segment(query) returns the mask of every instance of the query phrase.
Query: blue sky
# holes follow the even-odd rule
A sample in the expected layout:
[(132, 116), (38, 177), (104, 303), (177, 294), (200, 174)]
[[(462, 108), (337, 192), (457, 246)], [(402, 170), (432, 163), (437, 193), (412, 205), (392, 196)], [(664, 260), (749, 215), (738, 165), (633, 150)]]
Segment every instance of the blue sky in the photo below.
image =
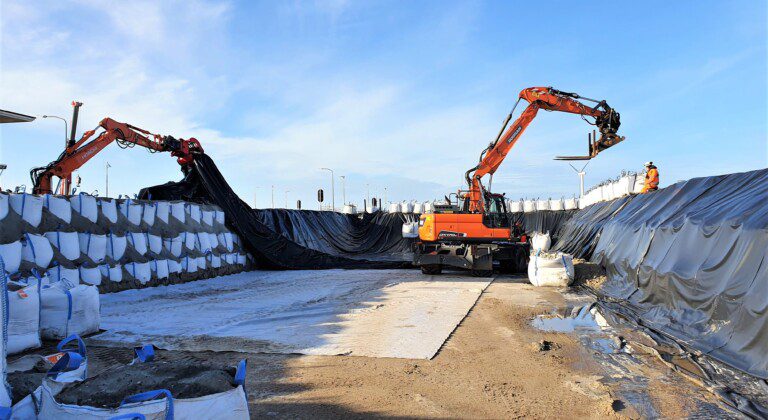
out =
[[(330, 188), (326, 166), (347, 177), (346, 200), (360, 203), (367, 190), (382, 196), (386, 186), (389, 199), (432, 199), (460, 188), (464, 171), (475, 163), (480, 150), (493, 138), (521, 88), (546, 85), (607, 101), (622, 114), (621, 132), (628, 139), (590, 163), (587, 169), (588, 186), (652, 160), (661, 168), (662, 185), (693, 177), (768, 167), (767, 9), (765, 1), (595, 2), (399, 2), (385, 1), (161, 2), (57, 1), (1, 1), (0, 108), (35, 115), (52, 114), (70, 118), (72, 99), (83, 101), (79, 134), (106, 116), (162, 134), (199, 139), (243, 200), (269, 207), (272, 184), (277, 207), (301, 198), (305, 208), (314, 208), (317, 187)], [(578, 191), (577, 177), (567, 164), (551, 160), (557, 154), (584, 154), (588, 126), (576, 115), (541, 112), (494, 177), (494, 190), (514, 198), (571, 196)], [(111, 146), (80, 170), (84, 190), (104, 192), (104, 165), (110, 162), (110, 195), (137, 192), (141, 187), (179, 179), (179, 168), (171, 157)], [(1, 186), (29, 184), (28, 171), (57, 157), (63, 142), (63, 123), (42, 118), (32, 123), (1, 126), (0, 161), (9, 165)], [(341, 185), (337, 182), (337, 203), (341, 202)]]

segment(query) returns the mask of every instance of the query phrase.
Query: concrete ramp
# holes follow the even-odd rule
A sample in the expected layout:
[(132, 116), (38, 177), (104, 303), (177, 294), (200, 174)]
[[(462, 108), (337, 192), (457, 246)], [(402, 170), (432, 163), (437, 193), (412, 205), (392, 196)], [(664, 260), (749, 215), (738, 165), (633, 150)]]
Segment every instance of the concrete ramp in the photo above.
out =
[(470, 309), (491, 280), (457, 275), (426, 276), (415, 270), (327, 270), (307, 271), (250, 272), (190, 283), (102, 295), (102, 328), (108, 331), (90, 339), (95, 344), (129, 346), (150, 342), (164, 349), (263, 352), (431, 359)]

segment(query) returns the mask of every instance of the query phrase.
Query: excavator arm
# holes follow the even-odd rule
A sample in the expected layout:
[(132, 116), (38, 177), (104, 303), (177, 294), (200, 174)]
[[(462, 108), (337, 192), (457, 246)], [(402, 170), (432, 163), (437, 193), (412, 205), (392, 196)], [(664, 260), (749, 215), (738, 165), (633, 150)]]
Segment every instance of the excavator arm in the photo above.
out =
[[(481, 182), (482, 177), (494, 174), (527, 127), (534, 119), (540, 109), (577, 114), (595, 118), (595, 124), (600, 132), (600, 138), (589, 146), (589, 156), (583, 157), (588, 159), (596, 156), (602, 151), (622, 141), (625, 137), (618, 137), (617, 132), (620, 125), (620, 115), (605, 102), (581, 97), (577, 94), (560, 91), (549, 87), (534, 87), (525, 89), (520, 92), (518, 101), (523, 100), (529, 103), (527, 107), (511, 126), (507, 127), (515, 108), (507, 117), (495, 141), (490, 144), (481, 154), (478, 165), (468, 170), (465, 176), (470, 190), (463, 196), (468, 202), (468, 211), (484, 213), (485, 207), (485, 196), (486, 192)], [(596, 103), (592, 108), (576, 100), (579, 99)]]
[[(94, 130), (86, 131), (80, 140), (66, 148), (58, 158), (47, 166), (33, 169), (31, 175), (34, 187), (32, 191), (36, 194), (53, 193), (52, 184), (52, 176), (59, 177), (62, 181), (56, 193), (64, 195), (70, 195), (71, 174), (82, 166), (112, 142), (117, 142), (120, 147), (127, 148), (141, 146), (153, 153), (167, 151), (176, 157), (183, 170), (194, 161), (194, 154), (203, 152), (203, 148), (194, 137), (187, 140), (153, 134), (146, 130), (105, 117)], [(103, 131), (94, 140), (89, 141), (100, 127)]]

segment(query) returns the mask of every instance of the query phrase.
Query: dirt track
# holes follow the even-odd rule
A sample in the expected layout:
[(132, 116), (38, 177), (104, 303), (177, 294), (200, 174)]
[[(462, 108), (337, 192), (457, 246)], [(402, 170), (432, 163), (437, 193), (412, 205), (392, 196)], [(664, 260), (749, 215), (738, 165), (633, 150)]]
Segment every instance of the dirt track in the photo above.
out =
[[(600, 363), (600, 358), (573, 334), (541, 332), (530, 325), (532, 317), (574, 305), (556, 291), (534, 288), (522, 279), (502, 278), (490, 285), (468, 316), (452, 335), (435, 358), (429, 361), (419, 360), (334, 356), (271, 355), (264, 354), (160, 352), (158, 356), (169, 359), (203, 359), (211, 362), (233, 364), (244, 356), (250, 360), (247, 386), (252, 416), (288, 418), (381, 416), (388, 417), (470, 417), (475, 418), (550, 417), (628, 417), (632, 418), (649, 416), (680, 417), (698, 414), (718, 414), (710, 394), (684, 380), (651, 357), (637, 356), (639, 362), (617, 368)], [(624, 388), (633, 373), (647, 379), (641, 390), (646, 406), (628, 400)], [(110, 353), (113, 358), (128, 350), (101, 349), (96, 353)]]

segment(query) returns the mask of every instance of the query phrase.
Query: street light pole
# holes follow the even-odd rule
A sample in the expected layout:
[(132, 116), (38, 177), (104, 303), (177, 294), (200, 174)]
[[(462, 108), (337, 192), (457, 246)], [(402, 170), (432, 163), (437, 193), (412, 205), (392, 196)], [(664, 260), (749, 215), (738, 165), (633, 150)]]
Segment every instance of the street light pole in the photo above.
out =
[(109, 195), (109, 168), (112, 166), (108, 163), (110, 162), (106, 162), (105, 170), (106, 190), (106, 196), (108, 199)]
[(331, 176), (332, 197), (332, 211), (335, 211), (335, 196), (334, 177), (334, 173), (332, 169), (326, 168), (319, 168), (322, 170), (326, 170), (330, 172)]
[(368, 206), (370, 206), (370, 192), (369, 185), (367, 182), (366, 184), (367, 197), (366, 204), (366, 212), (370, 207), (371, 209), (373, 208)]
[(387, 203), (387, 187), (384, 187), (384, 203)]
[(289, 190), (285, 190), (285, 208), (288, 209), (288, 193), (291, 191)]
[(272, 203), (271, 208), (275, 209), (274, 200), (274, 185), (272, 185), (271, 188), (272, 188), (271, 201)]
[(68, 146), (68, 139), (67, 135), (68, 129), (68, 123), (66, 119), (58, 116), (50, 115), (43, 115), (42, 118), (53, 118), (58, 119), (64, 122), (65, 126), (65, 151)]
[(345, 206), (346, 204), (345, 185), (345, 176), (340, 176), (340, 178), (342, 181), (343, 200), (343, 201), (342, 205)]

